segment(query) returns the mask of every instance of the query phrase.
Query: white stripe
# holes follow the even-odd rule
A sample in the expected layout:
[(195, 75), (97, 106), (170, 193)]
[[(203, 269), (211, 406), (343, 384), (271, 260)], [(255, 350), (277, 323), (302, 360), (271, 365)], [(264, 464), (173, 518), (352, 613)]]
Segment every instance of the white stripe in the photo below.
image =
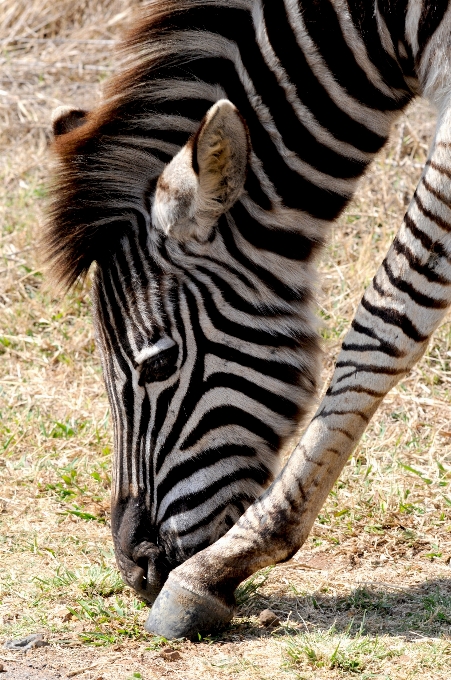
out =
[(275, 75), (285, 94), (286, 99), (291, 105), (299, 120), (318, 142), (347, 158), (351, 158), (359, 161), (368, 162), (374, 155), (362, 151), (350, 144), (333, 137), (333, 133), (319, 123), (310, 109), (304, 105), (297, 92), (296, 88), (290, 81), (282, 65), (273, 50), (267, 34), (262, 5), (260, 0), (254, 4), (253, 15), (256, 33), (256, 38), (262, 55), (268, 67)]
[(296, 0), (285, 0), (286, 9), (294, 35), (313, 73), (326, 90), (332, 100), (337, 106), (351, 118), (375, 133), (383, 137), (388, 136), (392, 123), (398, 112), (385, 112), (372, 109), (360, 103), (350, 95), (337, 83), (316, 46), (310, 36), (305, 25)]

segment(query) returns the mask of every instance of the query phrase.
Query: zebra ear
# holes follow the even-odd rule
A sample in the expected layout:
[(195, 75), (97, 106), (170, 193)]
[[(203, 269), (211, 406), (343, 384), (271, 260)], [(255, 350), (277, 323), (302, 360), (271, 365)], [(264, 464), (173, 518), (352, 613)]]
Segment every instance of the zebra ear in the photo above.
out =
[(179, 240), (193, 239), (203, 241), (207, 239), (213, 226), (221, 215), (233, 205), (243, 191), (250, 148), (249, 136), (246, 123), (234, 105), (229, 100), (220, 100), (207, 112), (197, 132), (165, 168), (158, 179), (152, 212), (153, 225), (165, 233)]
[(74, 109), (68, 106), (58, 106), (52, 113), (51, 119), (54, 137), (57, 137), (70, 131), (84, 124), (87, 113), (86, 111), (79, 109)]

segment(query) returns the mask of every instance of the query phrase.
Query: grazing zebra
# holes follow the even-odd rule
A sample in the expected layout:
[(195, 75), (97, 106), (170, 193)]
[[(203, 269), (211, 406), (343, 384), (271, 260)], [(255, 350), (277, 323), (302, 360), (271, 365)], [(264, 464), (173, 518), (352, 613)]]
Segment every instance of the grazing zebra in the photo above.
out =
[[(97, 261), (92, 292), (96, 333), (114, 422), (115, 444), (112, 497), (112, 528), (118, 565), (126, 582), (152, 602), (158, 594), (146, 627), (167, 637), (190, 635), (225, 623), (232, 618), (235, 586), (259, 568), (288, 559), (302, 545), (325, 498), (384, 395), (414, 366), (451, 301), (451, 119), (450, 98), (451, 6), (439, 0), (155, 0), (128, 36), (125, 67), (111, 82), (104, 103), (92, 113), (61, 108), (54, 115), (55, 147), (59, 160), (46, 239), (47, 254), (59, 279), (70, 286)], [(329, 390), (286, 466), (274, 480), (282, 448), (297, 431), (317, 386), (319, 347), (312, 307), (315, 279), (313, 262), (333, 223), (353, 195), (359, 178), (387, 139), (394, 120), (416, 94), (427, 96), (438, 108), (438, 126), (429, 158), (400, 230), (361, 303), (341, 351)]]

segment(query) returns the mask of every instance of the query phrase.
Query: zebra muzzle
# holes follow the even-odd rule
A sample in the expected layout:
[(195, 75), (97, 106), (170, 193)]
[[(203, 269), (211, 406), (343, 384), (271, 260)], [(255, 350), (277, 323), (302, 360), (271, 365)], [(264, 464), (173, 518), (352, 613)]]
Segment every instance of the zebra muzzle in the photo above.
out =
[(132, 552), (131, 559), (121, 551), (116, 550), (117, 563), (124, 581), (135, 590), (138, 595), (151, 603), (155, 601), (167, 578), (169, 570), (163, 551), (157, 545), (144, 541), (135, 547)]
[(136, 572), (136, 581), (132, 586), (140, 595), (153, 604), (168, 576), (169, 570), (164, 553), (161, 548), (150, 542), (144, 541), (135, 547), (132, 554), (132, 559), (136, 566), (141, 572), (140, 578)]
[(157, 545), (156, 536), (151, 526), (144, 500), (140, 497), (131, 496), (118, 502), (112, 502), (112, 530), (117, 563), (124, 581), (135, 590), (138, 595), (149, 602), (153, 603), (164, 584), (170, 571), (170, 567), (163, 547)]

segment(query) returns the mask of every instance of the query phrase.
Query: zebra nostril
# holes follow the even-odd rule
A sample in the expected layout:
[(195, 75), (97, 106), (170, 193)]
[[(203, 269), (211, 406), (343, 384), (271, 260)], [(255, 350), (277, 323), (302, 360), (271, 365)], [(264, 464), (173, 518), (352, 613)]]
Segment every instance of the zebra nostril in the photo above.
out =
[(134, 586), (134, 589), (143, 597), (151, 603), (156, 599), (168, 576), (169, 570), (164, 553), (160, 547), (147, 541), (143, 541), (134, 548), (132, 555), (133, 560), (141, 572), (139, 587)]
[(124, 560), (118, 560), (119, 565), (124, 581), (139, 594), (142, 594), (146, 589), (146, 571), (140, 566), (128, 561), (124, 565)]

